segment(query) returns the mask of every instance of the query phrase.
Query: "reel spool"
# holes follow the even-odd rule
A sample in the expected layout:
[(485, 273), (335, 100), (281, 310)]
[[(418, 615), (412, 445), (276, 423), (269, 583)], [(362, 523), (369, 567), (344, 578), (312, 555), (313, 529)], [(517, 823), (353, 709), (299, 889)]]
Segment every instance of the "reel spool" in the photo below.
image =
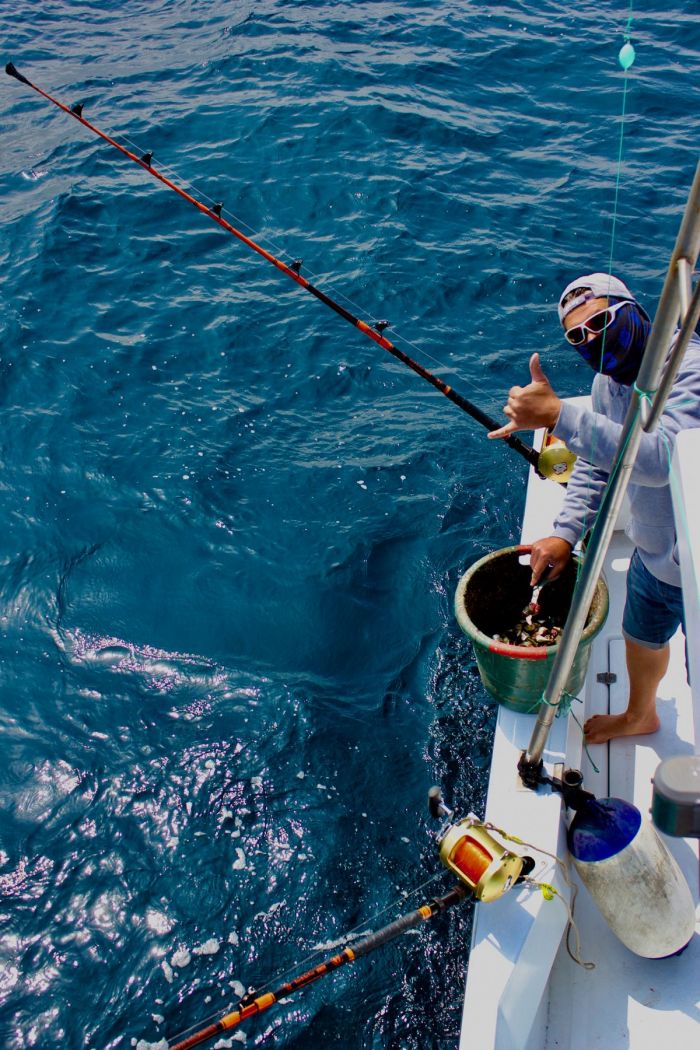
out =
[(443, 863), (463, 882), (470, 888), (477, 900), (488, 903), (504, 895), (515, 884), (522, 872), (525, 858), (512, 853), (504, 848), (485, 828), (474, 815), (470, 815), (455, 825), (449, 826), (440, 841), (440, 857)]
[(545, 437), (538, 461), (537, 470), (543, 477), (561, 484), (567, 483), (571, 476), (577, 456), (568, 449), (565, 443), (548, 432)]
[[(477, 900), (488, 903), (502, 897), (521, 879), (533, 870), (535, 863), (531, 857), (514, 854), (498, 842), (474, 814), (470, 814), (458, 823), (448, 823), (437, 835), (440, 858), (445, 866), (463, 883), (467, 885)], [(433, 788), (429, 794), (429, 807), (433, 816), (447, 816), (449, 820), (454, 814), (443, 803), (439, 788)]]

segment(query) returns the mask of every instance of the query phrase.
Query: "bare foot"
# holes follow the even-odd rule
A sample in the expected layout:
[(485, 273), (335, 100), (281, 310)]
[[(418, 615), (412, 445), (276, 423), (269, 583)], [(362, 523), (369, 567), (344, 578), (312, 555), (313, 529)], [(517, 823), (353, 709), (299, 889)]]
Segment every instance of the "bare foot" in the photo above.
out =
[(602, 744), (611, 739), (622, 736), (651, 734), (659, 730), (660, 722), (657, 714), (654, 712), (645, 718), (634, 719), (627, 713), (616, 715), (594, 715), (584, 725), (584, 736), (586, 744)]

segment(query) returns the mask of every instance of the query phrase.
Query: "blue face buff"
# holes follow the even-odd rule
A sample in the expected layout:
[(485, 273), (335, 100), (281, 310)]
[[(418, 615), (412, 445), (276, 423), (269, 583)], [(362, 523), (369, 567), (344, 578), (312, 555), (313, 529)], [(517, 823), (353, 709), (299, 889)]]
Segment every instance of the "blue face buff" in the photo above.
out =
[(643, 309), (636, 303), (629, 302), (622, 305), (615, 313), (609, 326), (589, 342), (585, 341), (573, 346), (583, 359), (597, 372), (601, 372), (621, 384), (631, 386), (637, 377), (649, 333), (651, 329), (651, 322)]

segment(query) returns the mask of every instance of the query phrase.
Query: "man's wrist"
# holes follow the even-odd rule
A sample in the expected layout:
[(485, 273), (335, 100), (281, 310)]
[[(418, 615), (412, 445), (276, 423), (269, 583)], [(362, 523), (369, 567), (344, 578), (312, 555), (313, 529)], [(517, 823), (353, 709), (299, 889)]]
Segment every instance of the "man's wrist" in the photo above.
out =
[(556, 398), (556, 403), (553, 409), (551, 421), (548, 426), (549, 430), (553, 431), (557, 424), (561, 413), (562, 403), (561, 399)]

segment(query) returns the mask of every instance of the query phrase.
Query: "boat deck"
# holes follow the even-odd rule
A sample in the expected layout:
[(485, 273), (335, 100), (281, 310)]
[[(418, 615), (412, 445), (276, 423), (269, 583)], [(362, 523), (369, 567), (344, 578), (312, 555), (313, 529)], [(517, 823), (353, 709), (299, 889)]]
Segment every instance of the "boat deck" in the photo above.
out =
[[(489, 905), (477, 904), (459, 1050), (481, 1046), (504, 1050), (585, 1050), (595, 1047), (641, 1049), (671, 1039), (683, 1047), (700, 1042), (700, 938), (697, 932), (682, 956), (661, 960), (645, 960), (627, 950), (609, 929), (586, 889), (579, 884), (575, 918), (580, 932), (582, 959), (596, 963), (593, 971), (573, 963), (561, 941), (568, 917), (561, 900), (546, 901), (540, 893), (524, 887)], [(599, 797), (616, 796), (632, 801), (647, 816), (651, 804), (653, 775), (662, 758), (694, 751), (693, 703), (686, 677), (683, 634), (679, 632), (672, 642), (671, 666), (659, 690), (660, 731), (650, 736), (617, 740), (590, 748), (595, 770), (582, 750), (582, 731), (573, 717), (556, 719), (543, 760), (549, 772), (559, 762), (584, 770), (584, 786)], [(517, 774), (517, 760), (529, 742), (535, 717), (500, 709), (496, 731), (485, 819), (561, 857), (566, 855), (565, 830), (559, 796), (523, 789)], [(610, 612), (604, 628), (593, 643), (582, 704), (574, 704), (573, 713), (580, 724), (592, 713), (617, 713), (626, 707), (627, 679), (620, 626), (625, 595), (625, 577), (633, 547), (622, 531), (616, 531), (606, 560), (605, 575), (610, 594)], [(523, 544), (548, 533), (563, 492), (531, 474), (522, 533)], [(697, 841), (662, 836), (683, 870), (698, 905), (700, 867)], [(533, 875), (567, 893), (555, 863), (534, 853), (540, 861)], [(614, 672), (617, 680), (609, 686), (596, 680), (602, 672)]]
[[(647, 960), (634, 955), (612, 934), (585, 888), (579, 888), (575, 918), (580, 930), (582, 957), (595, 963), (595, 971), (586, 971), (571, 960), (562, 944), (555, 960), (548, 989), (544, 1042), (534, 1043), (545, 1050), (589, 1050), (597, 1048), (662, 1046), (672, 1030), (674, 1044), (689, 1047), (700, 1043), (700, 937), (696, 934), (683, 954), (671, 959)], [(633, 800), (644, 816), (649, 812), (652, 794), (652, 778), (661, 759), (692, 751), (693, 729), (689, 687), (685, 678), (684, 639), (680, 631), (672, 641), (672, 656), (669, 672), (661, 684), (657, 704), (662, 728), (652, 736), (620, 739), (590, 749), (600, 773), (596, 773), (584, 755), (585, 786), (599, 797), (613, 796)], [(609, 621), (613, 627), (606, 639), (610, 670), (618, 676), (615, 684), (591, 689), (588, 713), (618, 713), (626, 708), (627, 686), (623, 639), (613, 631), (622, 614), (621, 601), (618, 615), (612, 608)], [(662, 836), (684, 873), (698, 903), (698, 842)]]

